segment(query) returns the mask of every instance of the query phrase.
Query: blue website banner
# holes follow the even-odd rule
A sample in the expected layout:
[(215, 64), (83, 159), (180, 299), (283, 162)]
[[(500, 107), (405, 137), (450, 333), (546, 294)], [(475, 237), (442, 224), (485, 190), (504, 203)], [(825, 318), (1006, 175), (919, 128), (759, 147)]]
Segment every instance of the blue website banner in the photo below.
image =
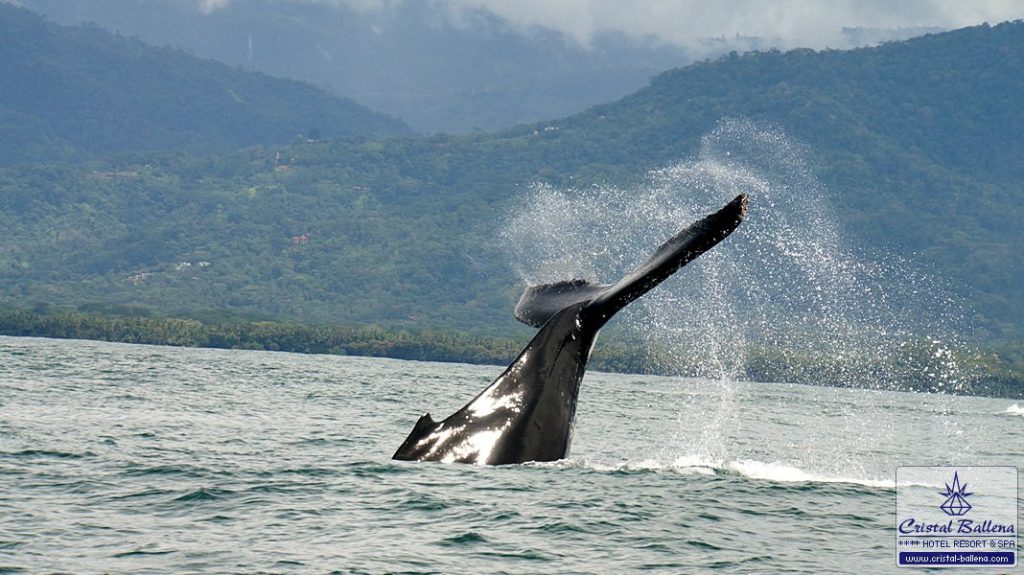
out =
[(1015, 565), (1015, 552), (899, 552), (898, 564), (902, 566), (944, 566), (967, 565), (978, 566), (982, 565), (999, 566), (1008, 566)]

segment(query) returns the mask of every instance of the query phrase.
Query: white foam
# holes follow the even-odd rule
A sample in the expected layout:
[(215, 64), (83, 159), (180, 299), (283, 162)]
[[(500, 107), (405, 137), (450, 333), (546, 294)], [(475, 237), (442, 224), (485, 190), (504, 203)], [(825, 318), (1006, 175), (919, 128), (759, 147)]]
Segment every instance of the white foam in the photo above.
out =
[(880, 488), (895, 489), (895, 480), (883, 480), (824, 475), (805, 471), (795, 467), (778, 462), (765, 463), (753, 460), (740, 460), (729, 462), (724, 466), (727, 470), (749, 478), (783, 482), (847, 483)]
[(725, 461), (712, 459), (697, 455), (680, 456), (670, 463), (654, 459), (635, 461), (629, 461), (613, 464), (574, 460), (564, 461), (560, 464), (570, 467), (583, 468), (601, 472), (641, 471), (660, 472), (669, 472), (684, 475), (737, 475), (745, 478), (786, 483), (800, 482), (821, 483), (845, 483), (885, 489), (895, 489), (895, 481), (891, 479), (871, 479), (818, 473), (805, 470), (780, 462), (764, 462), (746, 459)]
[(1006, 409), (1004, 413), (1011, 415), (1024, 416), (1024, 408), (1019, 405), (1015, 403), (1011, 405)]

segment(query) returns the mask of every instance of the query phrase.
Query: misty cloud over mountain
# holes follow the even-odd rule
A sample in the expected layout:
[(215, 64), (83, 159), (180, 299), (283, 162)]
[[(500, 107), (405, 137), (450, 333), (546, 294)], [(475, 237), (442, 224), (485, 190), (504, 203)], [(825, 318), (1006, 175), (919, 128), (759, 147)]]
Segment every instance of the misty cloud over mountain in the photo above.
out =
[[(757, 37), (774, 47), (846, 48), (862, 44), (844, 30), (854, 28), (881, 29), (926, 28), (952, 29), (988, 22), (992, 23), (1024, 17), (1024, 4), (1003, 0), (915, 0), (894, 3), (888, 0), (844, 0), (755, 2), (748, 0), (684, 0), (668, 2), (661, 0), (641, 0), (627, 3), (614, 0), (573, 0), (554, 2), (547, 0), (523, 0), (512, 3), (499, 0), (435, 0), (428, 3), (433, 11), (453, 25), (472, 26), (482, 12), (492, 13), (519, 30), (541, 27), (560, 32), (587, 46), (601, 33), (616, 32), (635, 38), (651, 38), (680, 47), (698, 49), (706, 45), (706, 38)], [(363, 11), (395, 11), (409, 8), (410, 0), (277, 0), (281, 2), (343, 6)], [(207, 14), (228, 7), (232, 0), (200, 0), (199, 8)]]
[(835, 0), (816, 2), (789, 0), (771, 3), (730, 0), (714, 2), (644, 0), (625, 4), (608, 0), (525, 0), (513, 3), (483, 0), (175, 0), (17, 0), (21, 4), (65, 25), (90, 22), (159, 46), (179, 47), (197, 55), (281, 77), (303, 80), (402, 120), (424, 133), (488, 131), (554, 119), (634, 93), (660, 72), (730, 52), (800, 47), (839, 48), (875, 44), (967, 25), (1024, 17), (1024, 3), (989, 0), (968, 3), (949, 0), (902, 2)]

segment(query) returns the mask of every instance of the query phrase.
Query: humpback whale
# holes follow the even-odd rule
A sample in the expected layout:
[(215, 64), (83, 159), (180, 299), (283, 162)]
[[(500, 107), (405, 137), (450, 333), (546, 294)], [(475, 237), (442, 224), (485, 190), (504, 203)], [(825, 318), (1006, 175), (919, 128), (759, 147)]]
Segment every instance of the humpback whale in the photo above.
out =
[(716, 245), (735, 230), (746, 215), (747, 195), (743, 194), (716, 212), (695, 222), (664, 243), (641, 265), (612, 285), (593, 284), (580, 279), (527, 287), (515, 308), (516, 319), (541, 329), (500, 377), (456, 413), (440, 422), (434, 421), (429, 413), (422, 416), (394, 455), (393, 459), (484, 464), (492, 465), (552, 461), (567, 458), (571, 442), (578, 394), (589, 356), (599, 330), (621, 309), (663, 281), (689, 262)]

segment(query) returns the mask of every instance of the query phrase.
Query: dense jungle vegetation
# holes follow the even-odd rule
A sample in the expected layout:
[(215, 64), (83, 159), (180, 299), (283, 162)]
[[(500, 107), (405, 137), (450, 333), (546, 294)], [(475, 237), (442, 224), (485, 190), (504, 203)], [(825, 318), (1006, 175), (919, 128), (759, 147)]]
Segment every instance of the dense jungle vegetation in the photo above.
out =
[[(0, 311), (0, 335), (87, 339), (127, 343), (384, 357), (415, 360), (507, 365), (523, 347), (525, 339), (490, 337), (443, 330), (382, 328), (378, 326), (319, 326), (287, 322), (249, 321), (223, 318), (205, 321), (152, 315), (145, 311), (122, 310), (118, 313), (49, 309)], [(950, 387), (939, 386), (921, 370), (910, 370), (915, 375), (898, 381), (896, 389), (904, 391), (937, 392), (1024, 398), (1024, 346), (1006, 346), (988, 357), (962, 352), (956, 360), (974, 367)], [(821, 358), (806, 357), (782, 361), (775, 350), (758, 347), (750, 350), (746, 361), (732, 377), (755, 381), (780, 381), (818, 385), (869, 387), (873, 385), (892, 390), (892, 383), (884, 379), (872, 380), (873, 374), (864, 374), (864, 379), (828, 378), (833, 366), (819, 365)], [(643, 347), (622, 341), (598, 345), (590, 364), (593, 369), (618, 372), (678, 375), (695, 375), (670, 369), (648, 356)], [(923, 348), (900, 360), (912, 362), (920, 360), (914, 354), (929, 354)]]

